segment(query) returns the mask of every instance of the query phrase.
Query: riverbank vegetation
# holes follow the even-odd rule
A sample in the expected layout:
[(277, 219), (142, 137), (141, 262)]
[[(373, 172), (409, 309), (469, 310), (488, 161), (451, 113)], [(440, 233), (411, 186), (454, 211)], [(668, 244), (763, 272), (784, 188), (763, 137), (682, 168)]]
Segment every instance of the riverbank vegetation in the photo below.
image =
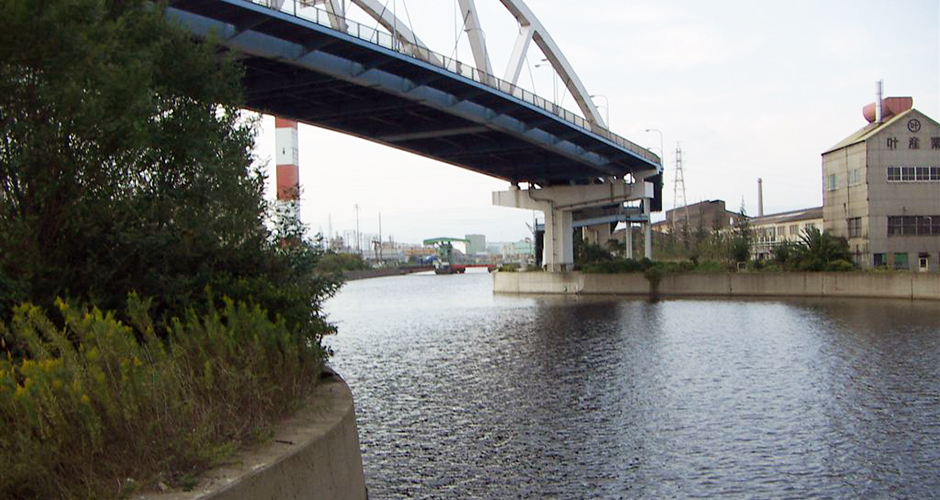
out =
[(4, 424), (0, 445), (0, 498), (123, 498), (142, 487), (193, 485), (199, 472), (220, 462), (240, 445), (262, 435), (271, 424), (297, 406), (320, 372), (318, 347), (290, 331), (283, 320), (271, 321), (263, 308), (209, 299), (207, 314), (191, 312), (172, 321), (162, 339), (148, 313), (152, 303), (131, 295), (126, 313), (127, 324), (97, 309), (78, 309), (61, 300), (54, 318), (37, 306), (17, 306), (10, 329), (0, 326), (3, 336), (20, 346), (20, 358), (0, 360), (0, 419)]
[(577, 240), (575, 247), (575, 269), (590, 273), (628, 273), (635, 272), (663, 274), (696, 272), (701, 273), (713, 273), (743, 271), (757, 272), (818, 271), (850, 271), (855, 269), (847, 242), (844, 238), (839, 238), (813, 228), (805, 232), (799, 241), (782, 243), (773, 248), (771, 260), (750, 259), (750, 247), (752, 238), (746, 224), (740, 224), (729, 236), (717, 232), (692, 246), (696, 251), (675, 256), (675, 247), (668, 247), (663, 252), (666, 256), (663, 260), (653, 261), (649, 259), (624, 259), (615, 245), (605, 248), (599, 245), (583, 243)]
[(371, 267), (361, 256), (357, 254), (329, 251), (321, 256), (317, 265), (317, 270), (323, 274), (336, 273), (340, 274), (344, 271), (358, 271), (371, 269)]
[(278, 419), (314, 383), (327, 354), (320, 340), (334, 331), (319, 311), (322, 301), (338, 290), (338, 277), (315, 271), (323, 253), (295, 221), (278, 219), (264, 195), (265, 175), (252, 156), (257, 122), (239, 109), (241, 68), (209, 43), (195, 43), (184, 30), (168, 24), (160, 5), (144, 0), (55, 0), (40, 2), (14, 0), (0, 4), (0, 238), (0, 465), (0, 498), (117, 498), (140, 485), (182, 484)]

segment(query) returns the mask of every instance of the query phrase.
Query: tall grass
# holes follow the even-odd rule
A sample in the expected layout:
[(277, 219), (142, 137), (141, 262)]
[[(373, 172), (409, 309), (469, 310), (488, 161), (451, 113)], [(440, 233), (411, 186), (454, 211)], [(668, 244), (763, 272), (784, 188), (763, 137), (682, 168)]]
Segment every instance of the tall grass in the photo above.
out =
[(61, 300), (57, 302), (63, 326), (58, 328), (36, 305), (17, 306), (11, 325), (0, 324), (0, 345), (7, 353), (0, 363), (0, 498), (124, 498), (142, 485), (188, 483), (199, 472), (215, 464), (248, 439), (288, 412), (313, 384), (325, 358), (319, 347), (288, 331), (283, 321), (272, 322), (264, 310), (225, 299), (200, 317), (193, 313), (171, 322), (167, 339), (157, 337), (148, 313), (149, 303), (131, 294), (128, 303), (128, 325), (97, 309), (77, 310)]

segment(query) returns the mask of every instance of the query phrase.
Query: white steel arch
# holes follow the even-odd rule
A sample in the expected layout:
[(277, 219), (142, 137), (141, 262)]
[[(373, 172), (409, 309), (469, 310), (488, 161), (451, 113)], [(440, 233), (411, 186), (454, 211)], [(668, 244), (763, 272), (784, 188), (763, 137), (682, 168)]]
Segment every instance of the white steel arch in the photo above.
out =
[[(574, 69), (546, 29), (522, 0), (498, 0), (517, 21), (519, 30), (503, 79), (514, 85), (518, 83), (530, 43), (534, 41), (574, 99), (582, 113), (588, 121), (603, 128), (608, 127)], [(405, 51), (439, 65), (441, 61), (413, 32), (410, 27), (378, 0), (345, 0), (356, 5), (393, 35)], [(481, 27), (474, 0), (458, 0), (464, 26), (463, 31), (467, 33), (477, 70), (487, 75), (494, 75), (488, 55), (484, 31)], [(301, 0), (303, 6), (322, 5), (329, 14), (331, 26), (339, 31), (348, 32), (345, 17), (344, 0)], [(270, 0), (272, 8), (280, 9), (286, 0)]]
[[(545, 28), (521, 0), (499, 0), (503, 5), (513, 14), (520, 26), (520, 30), (512, 58), (507, 69), (507, 75), (513, 78), (506, 78), (514, 84), (517, 82), (523, 62), (525, 50), (528, 46), (530, 37), (534, 40), (568, 89), (584, 115), (590, 122), (607, 127), (597, 108), (591, 100), (590, 95), (566, 58)], [(516, 56), (516, 49), (520, 50), (521, 57)]]
[[(425, 59), (440, 66), (441, 61), (413, 32), (408, 25), (398, 18), (382, 4), (376, 0), (346, 0), (356, 5), (393, 35), (401, 46), (402, 51)], [(321, 4), (329, 15), (330, 24), (333, 29), (344, 32), (348, 32), (348, 25), (346, 21), (345, 6), (344, 0), (300, 0), (300, 5), (307, 7), (315, 7)], [(269, 0), (271, 8), (281, 10), (286, 0)]]

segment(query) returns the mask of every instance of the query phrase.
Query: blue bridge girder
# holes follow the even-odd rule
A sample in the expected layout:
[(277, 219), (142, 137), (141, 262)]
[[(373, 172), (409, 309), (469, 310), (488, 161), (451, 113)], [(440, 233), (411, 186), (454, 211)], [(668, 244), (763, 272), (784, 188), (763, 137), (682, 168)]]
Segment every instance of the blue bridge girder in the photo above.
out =
[(660, 175), (646, 179), (655, 183), (658, 196), (662, 185), (660, 158), (647, 150), (511, 84), (424, 49), (416, 56), (395, 51), (392, 39), (384, 45), (379, 32), (348, 20), (349, 32), (336, 31), (327, 25), (325, 12), (308, 8), (323, 19), (306, 19), (245, 0), (169, 0), (168, 14), (200, 38), (214, 38), (244, 65), (245, 107), (351, 135), (509, 181), (549, 185), (592, 182), (652, 170)]
[(572, 215), (573, 219), (573, 226), (575, 229), (603, 224), (612, 224), (620, 222), (632, 223), (633, 222), (646, 223), (650, 220), (643, 212), (642, 207), (634, 206), (625, 206), (618, 204), (613, 204), (574, 211)]

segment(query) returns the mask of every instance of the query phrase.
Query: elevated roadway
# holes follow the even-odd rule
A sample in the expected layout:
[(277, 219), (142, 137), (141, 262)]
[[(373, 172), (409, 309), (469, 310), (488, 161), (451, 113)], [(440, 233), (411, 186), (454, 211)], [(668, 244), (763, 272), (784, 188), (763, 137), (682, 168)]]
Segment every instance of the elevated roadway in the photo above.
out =
[[(393, 35), (339, 16), (334, 11), (309, 6), (318, 3), (336, 4), (327, 0), (307, 1), (261, 0), (168, 0), (168, 15), (202, 39), (212, 38), (241, 61), (245, 69), (246, 108), (348, 134), (508, 181), (515, 191), (521, 182), (529, 185), (524, 192), (538, 196), (539, 203), (519, 202), (519, 195), (494, 197), (495, 204), (520, 208), (538, 206), (546, 209), (546, 237), (558, 240), (547, 248), (569, 249), (544, 258), (551, 270), (570, 268), (571, 207), (556, 209), (541, 188), (606, 184), (621, 195), (594, 201), (603, 205), (633, 199), (644, 199), (645, 215), (661, 208), (662, 170), (660, 157), (604, 128), (592, 104), (581, 109), (589, 120), (494, 75), (427, 49), (418, 39)], [(521, 21), (532, 24), (531, 12), (518, 0), (505, 0)], [(576, 76), (569, 75), (565, 85), (578, 91), (575, 100), (582, 104), (585, 91)], [(568, 222), (553, 232), (552, 218)], [(553, 51), (548, 57), (556, 63), (564, 57)], [(548, 35), (536, 33), (538, 43)]]
[(567, 110), (561, 108), (521, 88), (439, 54), (410, 47), (410, 54), (388, 34), (346, 19), (347, 32), (330, 28), (330, 15), (324, 10), (306, 7), (295, 15), (246, 0), (171, 0), (169, 12), (199, 37), (214, 35), (224, 47), (235, 53), (245, 67), (246, 106), (251, 109), (349, 134), (512, 182), (524, 182), (545, 185), (587, 182), (606, 177), (622, 177), (633, 172), (658, 168), (661, 160), (652, 153)]

